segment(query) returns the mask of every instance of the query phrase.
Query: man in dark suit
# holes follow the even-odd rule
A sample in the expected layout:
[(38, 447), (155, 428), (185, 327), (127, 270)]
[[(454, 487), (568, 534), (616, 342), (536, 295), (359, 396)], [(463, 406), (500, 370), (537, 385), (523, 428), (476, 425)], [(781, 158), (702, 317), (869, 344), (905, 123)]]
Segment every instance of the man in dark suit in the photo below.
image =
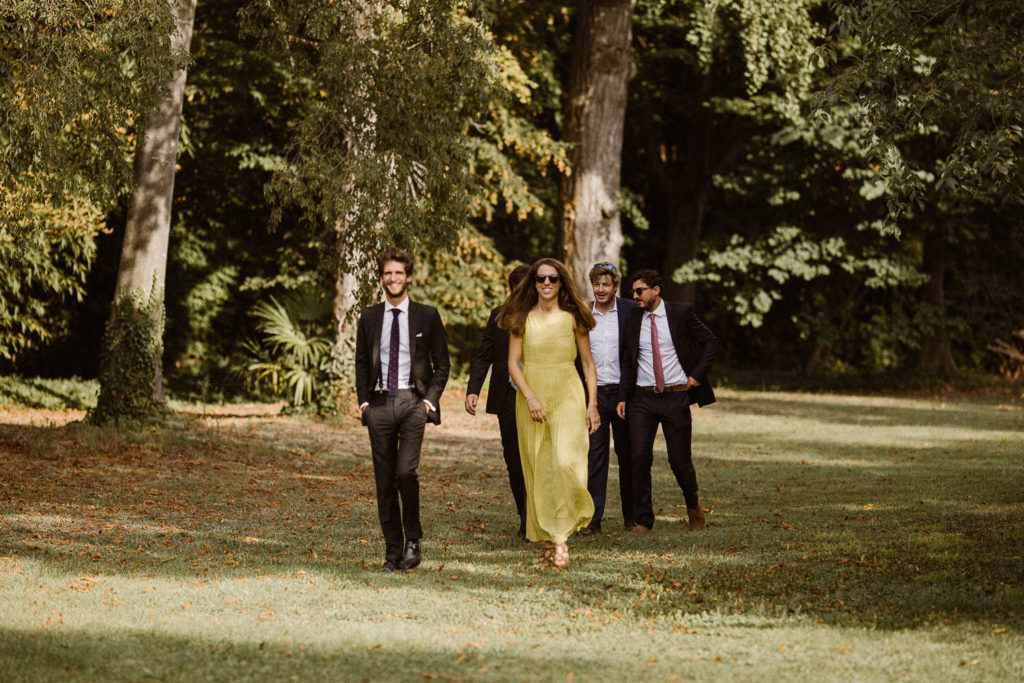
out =
[(449, 375), (450, 366), (445, 329), (436, 308), (411, 301), (406, 293), (413, 265), (411, 256), (402, 249), (388, 249), (378, 260), (386, 300), (362, 310), (357, 329), (355, 369), (357, 394), (363, 423), (368, 427), (374, 469), (379, 518), (386, 545), (383, 572), (414, 568), (421, 562), (418, 468), (421, 446), (426, 422), (440, 424), (439, 401)]
[(599, 429), (590, 436), (588, 471), (588, 490), (594, 502), (595, 511), (591, 522), (578, 533), (582, 535), (591, 535), (600, 532), (606, 500), (610, 438), (614, 438), (614, 446), (619, 466), (619, 486), (624, 525), (628, 529), (635, 525), (632, 497), (632, 480), (629, 430), (627, 422), (616, 414), (617, 397), (626, 346), (625, 339), (626, 321), (636, 306), (634, 302), (617, 296), (621, 279), (619, 271), (612, 263), (599, 263), (594, 265), (589, 275), (594, 296), (592, 311), (597, 325), (590, 333), (590, 344), (597, 371), (597, 406), (601, 421)]
[(698, 317), (690, 304), (668, 302), (661, 299), (661, 279), (656, 270), (639, 270), (632, 278), (633, 297), (638, 307), (627, 321), (627, 351), (619, 391), (618, 415), (628, 418), (630, 428), (635, 520), (634, 533), (648, 532), (653, 528), (654, 516), (651, 495), (651, 467), (653, 460), (653, 445), (659, 423), (664, 433), (670, 466), (684, 495), (690, 530), (696, 530), (705, 527), (705, 517), (699, 503), (697, 481), (691, 453), (691, 423), (690, 405), (695, 403), (702, 407), (716, 401), (708, 376), (714, 357), (715, 336)]
[[(465, 407), (468, 413), (475, 416), (480, 390), (490, 368), (490, 377), (486, 407), (486, 413), (497, 415), (505, 462), (508, 473), (510, 486), (519, 518), (517, 537), (525, 539), (526, 492), (518, 441), (515, 408), (516, 390), (508, 374), (507, 362), (509, 345), (509, 332), (499, 328), (496, 321), (501, 309), (500, 305), (492, 310), (485, 327), (481, 344), (471, 364)], [(513, 268), (508, 277), (509, 291), (513, 290), (530, 270), (526, 265)]]

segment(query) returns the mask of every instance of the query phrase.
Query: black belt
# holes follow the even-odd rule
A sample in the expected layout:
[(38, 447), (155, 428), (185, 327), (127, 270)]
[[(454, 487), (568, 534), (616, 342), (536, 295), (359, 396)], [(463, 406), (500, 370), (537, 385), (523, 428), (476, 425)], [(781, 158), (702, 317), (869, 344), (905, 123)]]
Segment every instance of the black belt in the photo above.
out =
[(655, 386), (638, 386), (637, 388), (641, 390), (648, 391), (653, 393), (668, 393), (688, 391), (689, 389), (689, 385), (675, 385), (666, 387), (660, 392), (659, 392)]
[[(414, 393), (416, 392), (411, 388), (397, 389), (398, 395)], [(385, 396), (389, 395), (388, 389), (379, 389), (374, 391), (374, 395)]]
[(608, 384), (604, 385), (598, 385), (598, 391), (617, 391), (619, 386), (618, 384)]

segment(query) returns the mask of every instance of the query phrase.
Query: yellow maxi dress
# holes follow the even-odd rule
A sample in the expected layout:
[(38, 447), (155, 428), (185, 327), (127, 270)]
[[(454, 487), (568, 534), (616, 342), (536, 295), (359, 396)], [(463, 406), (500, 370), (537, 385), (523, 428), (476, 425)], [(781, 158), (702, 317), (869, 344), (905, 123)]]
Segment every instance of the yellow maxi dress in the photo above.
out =
[(523, 371), (527, 384), (544, 408), (547, 418), (543, 423), (533, 421), (521, 391), (516, 397), (516, 419), (527, 497), (526, 536), (531, 541), (565, 542), (572, 533), (588, 524), (594, 513), (593, 501), (587, 490), (589, 438), (586, 425), (586, 410), (584, 389), (574, 364), (577, 354), (572, 314), (564, 311), (550, 314), (530, 312), (527, 317), (523, 341)]

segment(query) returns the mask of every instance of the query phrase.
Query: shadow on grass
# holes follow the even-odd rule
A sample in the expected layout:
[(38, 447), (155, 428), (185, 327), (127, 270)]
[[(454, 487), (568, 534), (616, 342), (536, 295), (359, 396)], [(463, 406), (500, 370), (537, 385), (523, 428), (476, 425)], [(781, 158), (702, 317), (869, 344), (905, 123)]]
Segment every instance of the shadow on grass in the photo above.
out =
[[(26, 635), (0, 627), (0, 671), (8, 657), (18, 665), (17, 681), (50, 681), (61, 670), (66, 676), (88, 680), (122, 679), (127, 673), (133, 680), (292, 680), (414, 680), (437, 679), (459, 680), (484, 676), (520, 680), (524, 677), (565, 680), (567, 671), (593, 671), (598, 664), (585, 655), (568, 652), (547, 653), (508, 645), (488, 644), (486, 654), (470, 648), (461, 657), (454, 657), (451, 648), (401, 640), (377, 643), (334, 629), (302, 649), (284, 637), (258, 642), (240, 642), (208, 632), (206, 638), (163, 631), (157, 627), (137, 631), (113, 626), (101, 631), (79, 629), (73, 632), (55, 629)], [(608, 661), (620, 676), (627, 676), (633, 663)]]
[[(583, 607), (645, 620), (712, 611), (740, 615), (811, 615), (825, 622), (900, 629), (935, 621), (985, 621), (1020, 630), (1019, 607), (1024, 601), (1021, 550), (1024, 546), (1021, 487), (998, 477), (1006, 468), (987, 454), (975, 463), (951, 453), (940, 462), (911, 461), (890, 449), (822, 440), (775, 440), (756, 460), (734, 455), (738, 445), (767, 439), (756, 431), (716, 434), (697, 465), (711, 524), (703, 533), (685, 533), (681, 495), (666, 466), (664, 452), (656, 453), (654, 499), (660, 510), (654, 533), (640, 537), (616, 533), (572, 541), (574, 564), (568, 573), (535, 568), (536, 548), (515, 540), (512, 506), (497, 441), (447, 432), (427, 439), (421, 471), (425, 563), (422, 568), (402, 576), (376, 575), (383, 549), (376, 518), (372, 468), (367, 457), (353, 457), (353, 443), (366, 448), (362, 430), (328, 430), (311, 423), (276, 419), (244, 429), (215, 429), (194, 420), (186, 428), (123, 439), (115, 433), (85, 426), (58, 429), (0, 426), (9, 474), (0, 490), (0, 555), (35, 560), (65, 573), (164, 577), (171, 581), (309, 572), (356, 586), (418, 585), (426, 593), (471, 597), (482, 591), (521, 591), (551, 584), (572, 590), (566, 608)], [(605, 529), (616, 529), (618, 500), (611, 486)], [(738, 410), (755, 410), (765, 402), (740, 400)], [(850, 463), (870, 462), (868, 472)], [(804, 404), (803, 418), (815, 408)]]
[(866, 397), (852, 404), (850, 398), (824, 395), (790, 394), (764, 395), (746, 393), (732, 396), (711, 409), (753, 415), (787, 417), (794, 417), (825, 424), (902, 427), (939, 427), (966, 428), (978, 430), (1019, 432), (1024, 430), (1024, 408), (1018, 405), (969, 403), (967, 398), (953, 396), (947, 401), (940, 402), (921, 399)]

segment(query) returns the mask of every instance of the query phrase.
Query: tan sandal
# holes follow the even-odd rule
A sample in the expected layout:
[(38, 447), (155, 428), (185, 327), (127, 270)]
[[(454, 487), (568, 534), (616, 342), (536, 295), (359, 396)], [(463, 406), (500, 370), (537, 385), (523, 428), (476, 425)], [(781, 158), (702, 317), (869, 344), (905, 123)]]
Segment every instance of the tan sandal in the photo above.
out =
[(551, 544), (547, 544), (539, 559), (539, 565), (543, 567), (548, 567), (553, 566), (556, 549), (555, 545)]
[(554, 548), (554, 556), (552, 560), (552, 566), (559, 568), (567, 567), (570, 563), (569, 552), (567, 543), (557, 543)]

